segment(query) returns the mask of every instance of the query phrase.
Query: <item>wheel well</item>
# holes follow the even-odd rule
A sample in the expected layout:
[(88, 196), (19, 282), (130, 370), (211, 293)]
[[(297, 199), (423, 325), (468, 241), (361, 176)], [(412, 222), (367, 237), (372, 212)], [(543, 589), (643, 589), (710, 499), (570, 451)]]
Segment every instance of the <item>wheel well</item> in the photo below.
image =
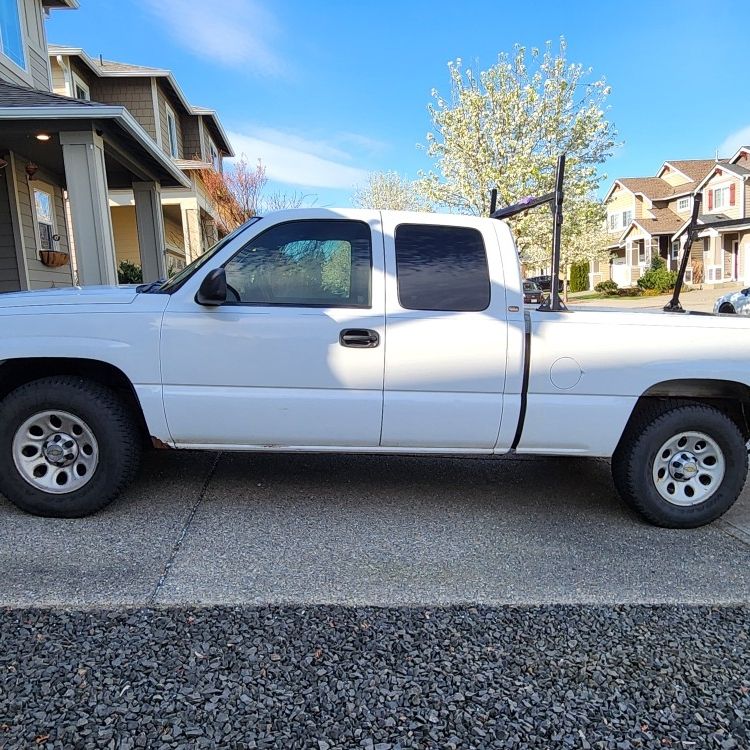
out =
[(96, 360), (73, 358), (21, 358), (0, 361), (0, 401), (12, 391), (20, 386), (41, 378), (59, 375), (68, 375), (94, 381), (117, 392), (123, 400), (135, 414), (142, 431), (144, 439), (148, 439), (148, 431), (141, 406), (132, 384), (123, 371), (111, 364)]
[(719, 313), (730, 314), (735, 313), (735, 309), (733, 305), (728, 302), (723, 302), (719, 308)]
[(676, 379), (655, 384), (640, 396), (634, 408), (626, 429), (637, 419), (644, 409), (651, 409), (660, 401), (664, 402), (665, 407), (679, 403), (701, 403), (712, 406), (725, 414), (735, 422), (746, 439), (750, 439), (750, 386), (739, 382), (714, 379)]

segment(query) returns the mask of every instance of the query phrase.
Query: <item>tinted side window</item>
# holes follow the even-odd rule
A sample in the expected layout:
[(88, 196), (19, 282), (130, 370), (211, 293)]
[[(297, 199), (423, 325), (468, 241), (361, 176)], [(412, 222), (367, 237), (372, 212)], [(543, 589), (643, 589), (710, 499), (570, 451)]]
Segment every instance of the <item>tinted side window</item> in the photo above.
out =
[[(370, 307), (371, 301), (371, 234), (369, 226), (363, 222), (340, 220), (309, 220), (290, 222), (273, 227), (252, 240), (239, 251), (225, 266), (228, 285), (235, 290), (241, 303), (267, 305)], [(230, 290), (228, 297), (229, 302), (237, 301)]]
[(402, 224), (396, 228), (395, 241), (399, 302), (404, 309), (447, 311), (481, 311), (488, 307), (490, 300), (490, 284), (486, 253), (481, 233), (475, 229), (459, 227)]

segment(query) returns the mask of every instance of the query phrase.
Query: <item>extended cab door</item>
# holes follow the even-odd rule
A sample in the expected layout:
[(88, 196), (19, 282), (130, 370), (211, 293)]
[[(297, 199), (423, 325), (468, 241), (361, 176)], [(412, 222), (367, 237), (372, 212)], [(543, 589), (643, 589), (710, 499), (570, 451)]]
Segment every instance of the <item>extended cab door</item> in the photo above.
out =
[[(225, 253), (196, 273), (196, 278), (173, 294), (163, 321), (161, 356), (166, 417), (174, 443), (184, 446), (293, 447), (378, 446), (381, 425), (384, 348), (383, 246), (379, 212), (331, 211), (289, 212), (290, 220), (263, 220), (235, 240)], [(205, 307), (195, 302), (195, 291), (209, 270), (224, 266), (229, 290), (226, 305)]]
[(386, 264), (386, 347), (382, 447), (471, 450), (493, 450), (497, 441), (503, 407), (508, 332), (505, 289), (497, 236), (489, 222), (464, 217), (389, 213), (383, 212)]

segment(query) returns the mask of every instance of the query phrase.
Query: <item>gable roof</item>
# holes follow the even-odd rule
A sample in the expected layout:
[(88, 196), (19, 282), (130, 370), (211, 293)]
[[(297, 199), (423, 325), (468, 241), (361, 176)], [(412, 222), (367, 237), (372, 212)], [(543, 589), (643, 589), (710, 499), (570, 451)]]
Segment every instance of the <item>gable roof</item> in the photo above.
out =
[(715, 165), (716, 159), (693, 159), (691, 160), (673, 160), (665, 161), (657, 174), (661, 173), (666, 165), (678, 171), (691, 181), (697, 182), (703, 179), (708, 171)]
[(624, 241), (626, 237), (634, 226), (638, 226), (650, 235), (665, 234), (671, 235), (679, 229), (684, 220), (670, 209), (666, 208), (655, 208), (650, 211), (654, 214), (654, 218), (641, 217), (632, 221), (620, 238), (620, 242)]
[(702, 180), (696, 185), (696, 191), (701, 189), (715, 176), (717, 171), (728, 172), (741, 179), (744, 179), (750, 176), (750, 170), (739, 165), (727, 163), (725, 159), (720, 162), (713, 163), (715, 168), (708, 172)]
[(91, 58), (82, 48), (52, 44), (48, 44), (48, 53), (51, 58), (59, 55), (79, 58), (97, 77), (132, 77), (165, 78), (177, 98), (188, 114), (208, 118), (212, 124), (217, 145), (226, 155), (231, 157), (235, 155), (226, 133), (215, 110), (191, 105), (171, 72), (165, 69), (137, 65), (109, 60)]

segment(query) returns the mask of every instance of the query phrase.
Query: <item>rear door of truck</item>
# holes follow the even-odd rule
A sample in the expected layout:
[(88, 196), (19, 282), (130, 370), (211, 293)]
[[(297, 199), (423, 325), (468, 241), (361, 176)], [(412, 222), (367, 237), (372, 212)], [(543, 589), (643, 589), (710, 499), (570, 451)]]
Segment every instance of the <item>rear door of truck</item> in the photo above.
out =
[(492, 450), (496, 444), (502, 416), (508, 334), (505, 287), (497, 236), (491, 223), (469, 217), (383, 212), (386, 274), (386, 337), (382, 447), (471, 451)]

